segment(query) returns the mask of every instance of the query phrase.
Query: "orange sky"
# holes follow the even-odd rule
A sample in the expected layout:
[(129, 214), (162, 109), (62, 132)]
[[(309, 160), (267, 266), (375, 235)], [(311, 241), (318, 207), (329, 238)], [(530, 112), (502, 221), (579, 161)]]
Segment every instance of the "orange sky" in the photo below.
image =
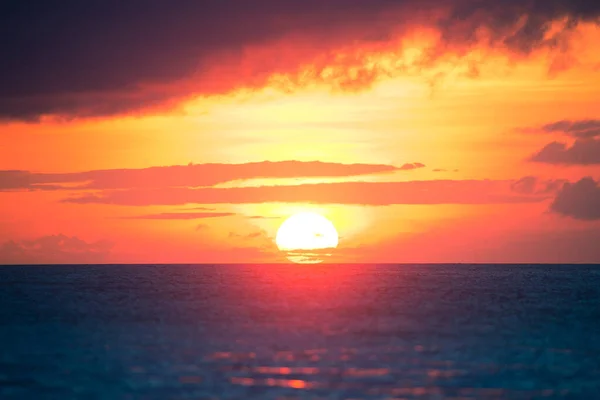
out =
[[(525, 55), (487, 43), (485, 31), (478, 42), (466, 48), (445, 47), (439, 57), (425, 64), (421, 56), (440, 42), (440, 33), (415, 18), (413, 26), (404, 26), (386, 40), (370, 43), (343, 39), (350, 34), (341, 28), (317, 47), (313, 38), (296, 33), (244, 47), (243, 56), (231, 60), (227, 54), (213, 54), (208, 67), (170, 82), (139, 85), (139, 91), (177, 93), (161, 104), (115, 113), (88, 114), (40, 113), (35, 121), (5, 117), (0, 127), (0, 263), (117, 263), (286, 262), (273, 240), (284, 218), (302, 211), (317, 211), (331, 220), (340, 234), (339, 245), (330, 262), (600, 262), (600, 167), (600, 26), (582, 21), (564, 40), (565, 46), (539, 47)], [(545, 35), (563, 30), (564, 19), (555, 19)], [(117, 93), (80, 93), (76, 95), (110, 99)], [(545, 148), (553, 142), (565, 143), (565, 147)]]

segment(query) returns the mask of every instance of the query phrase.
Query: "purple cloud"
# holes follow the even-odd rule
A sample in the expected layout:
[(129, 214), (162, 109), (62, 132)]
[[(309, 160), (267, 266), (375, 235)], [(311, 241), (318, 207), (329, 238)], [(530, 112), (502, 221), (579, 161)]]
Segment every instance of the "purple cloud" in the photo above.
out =
[(542, 131), (550, 133), (557, 132), (561, 132), (573, 137), (583, 139), (595, 138), (600, 136), (600, 120), (589, 119), (587, 120), (574, 120), (576, 121), (566, 120), (558, 121), (553, 123), (547, 124), (541, 127)]
[[(316, 0), (293, 1), (271, 0), (238, 1), (156, 0), (30, 0), (0, 2), (0, 35), (7, 40), (0, 41), (0, 53), (4, 57), (0, 67), (0, 118), (31, 120), (50, 114), (71, 117), (83, 117), (137, 112), (142, 109), (168, 106), (191, 95), (207, 95), (226, 92), (239, 87), (261, 87), (273, 73), (296, 73), (302, 65), (315, 64), (315, 78), (327, 66), (316, 62), (344, 45), (355, 43), (384, 43), (417, 25), (423, 25), (440, 31), (441, 42), (425, 52), (417, 67), (430, 65), (449, 51), (461, 56), (478, 43), (478, 32), (487, 31), (487, 45), (525, 56), (537, 48), (564, 46), (566, 32), (573, 30), (580, 21), (597, 22), (600, 9), (597, 0), (511, 0), (495, 1), (463, 0)], [(248, 49), (267, 45), (287, 38), (296, 51), (293, 57), (262, 56), (253, 63), (244, 63)], [(341, 87), (354, 88), (372, 83), (379, 73), (390, 73), (379, 68), (363, 69), (357, 78), (346, 71), (336, 74)], [(569, 20), (563, 31), (551, 32), (552, 21)], [(226, 76), (211, 76), (210, 71), (226, 69)], [(182, 81), (189, 83), (189, 87), (178, 89)], [(473, 66), (471, 76), (477, 76), (477, 67)]]
[(578, 139), (571, 145), (559, 142), (553, 142), (547, 145), (541, 150), (530, 158), (531, 161), (541, 163), (561, 165), (591, 165), (600, 164), (600, 139)]
[(516, 193), (528, 195), (545, 195), (555, 193), (568, 181), (559, 179), (555, 180), (542, 180), (533, 176), (527, 176), (516, 181), (511, 184), (511, 189)]
[(551, 205), (551, 210), (556, 213), (576, 219), (583, 220), (600, 220), (600, 184), (590, 177), (585, 177), (577, 182), (565, 184), (559, 192)]

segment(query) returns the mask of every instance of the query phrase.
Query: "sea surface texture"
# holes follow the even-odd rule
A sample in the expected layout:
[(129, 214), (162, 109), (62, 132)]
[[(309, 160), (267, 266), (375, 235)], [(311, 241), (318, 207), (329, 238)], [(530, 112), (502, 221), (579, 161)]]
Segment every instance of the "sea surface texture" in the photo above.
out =
[(52, 266), (0, 267), (0, 399), (161, 399), (592, 399), (600, 399), (600, 266), (491, 265), (351, 265), (341, 266), (259, 265), (115, 266)]

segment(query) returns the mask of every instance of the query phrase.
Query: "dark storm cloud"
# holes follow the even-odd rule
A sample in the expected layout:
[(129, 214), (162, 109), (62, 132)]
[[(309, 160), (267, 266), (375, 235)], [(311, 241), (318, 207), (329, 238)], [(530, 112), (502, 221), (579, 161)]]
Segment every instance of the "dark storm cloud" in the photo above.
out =
[(600, 183), (595, 181), (590, 177), (586, 177), (575, 183), (567, 183), (557, 195), (551, 206), (551, 210), (559, 214), (581, 220), (600, 220)]
[[(249, 1), (227, 0), (85, 0), (2, 0), (0, 4), (0, 99), (0, 118), (34, 120), (42, 115), (53, 114), (69, 117), (118, 114), (159, 106), (192, 94), (223, 93), (237, 87), (259, 87), (271, 73), (292, 71), (321, 52), (357, 41), (384, 42), (412, 24), (435, 25), (441, 32), (445, 42), (428, 52), (422, 63), (432, 62), (449, 49), (466, 49), (475, 42), (476, 33), (483, 27), (492, 32), (489, 45), (505, 47), (523, 55), (540, 46), (560, 47), (564, 45), (563, 31), (545, 39), (551, 21), (564, 17), (568, 18), (567, 31), (583, 20), (598, 21), (600, 3), (596, 0), (506, 0), (502, 1), (474, 0), (261, 0)], [(290, 43), (293, 53), (307, 52), (305, 61), (297, 57), (266, 58), (249, 70), (243, 70), (241, 63), (245, 50), (250, 46), (267, 44), (291, 35), (306, 40), (295, 47)], [(228, 71), (236, 72), (218, 79), (202, 80), (196, 87), (177, 89), (176, 85), (193, 76), (201, 76), (226, 54)], [(367, 83), (374, 78), (367, 73), (357, 77)]]
[(224, 188), (171, 188), (112, 190), (73, 196), (63, 202), (81, 204), (109, 204), (133, 206), (199, 204), (251, 204), (275, 202), (296, 203), (339, 204), (381, 206), (396, 204), (501, 204), (538, 202), (547, 199), (548, 195), (524, 195), (511, 191), (509, 181), (475, 180), (438, 180), (432, 181), (380, 182), (350, 182), (296, 185), (292, 186), (271, 186)]
[[(191, 164), (184, 166), (153, 167), (142, 169), (127, 169), (99, 170), (77, 173), (64, 173), (60, 174), (36, 173), (25, 171), (0, 171), (0, 191), (21, 190), (52, 190), (81, 189), (119, 189), (149, 187), (185, 187), (210, 186), (231, 181), (261, 178), (341, 177), (346, 177), (391, 172), (408, 168), (376, 164), (345, 164), (322, 162), (307, 162), (293, 161), (273, 162), (265, 161), (245, 164)], [(415, 169), (422, 163), (409, 164)]]
[[(444, 30), (453, 40), (467, 42), (475, 40), (477, 30), (483, 27), (490, 28), (492, 32), (492, 44), (501, 44), (521, 53), (527, 54), (540, 46), (548, 46), (555, 47), (560, 46), (565, 32), (573, 28), (581, 21), (592, 21), (597, 23), (600, 12), (600, 3), (594, 0), (509, 0), (499, 1), (479, 0), (451, 1), (454, 5), (453, 11), (443, 24)], [(558, 32), (553, 36), (545, 37), (550, 28), (550, 23), (564, 17), (569, 18), (564, 31)], [(524, 18), (521, 24), (517, 24), (520, 18)], [(438, 3), (445, 3), (441, 0)]]
[(547, 145), (537, 153), (530, 158), (531, 161), (542, 163), (562, 165), (591, 165), (600, 164), (600, 139), (578, 139), (571, 145), (560, 142), (553, 142)]

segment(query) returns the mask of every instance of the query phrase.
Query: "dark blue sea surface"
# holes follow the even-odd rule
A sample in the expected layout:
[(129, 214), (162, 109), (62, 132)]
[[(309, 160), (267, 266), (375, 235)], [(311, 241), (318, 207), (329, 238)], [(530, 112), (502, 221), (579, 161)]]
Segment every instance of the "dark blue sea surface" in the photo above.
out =
[(40, 266), (0, 267), (0, 399), (306, 399), (600, 399), (600, 266), (567, 265), (331, 265), (211, 265), (115, 266)]

